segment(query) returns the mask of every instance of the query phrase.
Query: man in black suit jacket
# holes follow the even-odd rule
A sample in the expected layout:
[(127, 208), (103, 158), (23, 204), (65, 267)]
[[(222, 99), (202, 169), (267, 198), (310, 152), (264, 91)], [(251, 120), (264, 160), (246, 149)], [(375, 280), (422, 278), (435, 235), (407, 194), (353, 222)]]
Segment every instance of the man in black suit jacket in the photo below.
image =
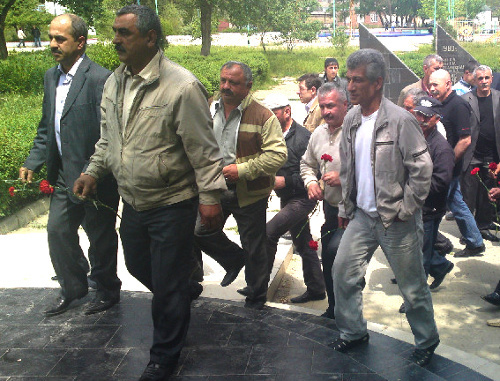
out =
[[(88, 265), (79, 243), (78, 229), (81, 224), (90, 240), (89, 256), (92, 267), (91, 277), (97, 284), (96, 296), (86, 308), (85, 313), (90, 314), (106, 310), (119, 301), (121, 282), (116, 275), (118, 238), (115, 229), (116, 213), (102, 207), (96, 208), (91, 202), (83, 203), (71, 193), (73, 182), (83, 173), (94, 150), (95, 144), (100, 137), (100, 105), (103, 87), (110, 72), (91, 61), (85, 54), (87, 35), (87, 26), (79, 16), (66, 14), (54, 18), (49, 29), (50, 47), (55, 60), (60, 64), (48, 70), (44, 79), (44, 90), (43, 113), (31, 151), (20, 172), (20, 179), (30, 182), (34, 172), (39, 171), (45, 162), (47, 166), (48, 181), (57, 187), (51, 197), (47, 230), (50, 255), (61, 289), (61, 295), (56, 304), (44, 312), (48, 316), (56, 315), (66, 311), (74, 300), (84, 297), (88, 292), (87, 272)], [(111, 175), (99, 184), (98, 194), (99, 200), (116, 210), (119, 200), (116, 182)]]

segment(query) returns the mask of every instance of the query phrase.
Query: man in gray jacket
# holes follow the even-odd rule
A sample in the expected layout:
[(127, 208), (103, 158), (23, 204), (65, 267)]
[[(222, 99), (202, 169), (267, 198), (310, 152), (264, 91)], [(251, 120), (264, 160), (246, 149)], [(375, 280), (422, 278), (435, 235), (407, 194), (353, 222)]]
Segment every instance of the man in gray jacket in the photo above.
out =
[(439, 342), (439, 338), (435, 322), (431, 297), (422, 263), (422, 249), (423, 229), (421, 209), (429, 191), (432, 173), (432, 163), (424, 137), (415, 117), (383, 97), (383, 84), (385, 76), (385, 62), (381, 53), (372, 49), (362, 49), (350, 55), (347, 61), (348, 90), (353, 107), (344, 120), (340, 149), (341, 153), (341, 169), (342, 199), (339, 209), (340, 225), (346, 228), (340, 244), (334, 265), (335, 315), (341, 337), (329, 345), (334, 349), (343, 353), (351, 348), (368, 342), (367, 326), (362, 313), (362, 291), (367, 265), (376, 249), (380, 246), (391, 266), (407, 307), (406, 314), (415, 337), (416, 349), (412, 355), (412, 361), (421, 366), (428, 364)]
[(119, 192), (124, 204), (120, 230), (126, 264), (130, 273), (153, 292), (152, 309), (154, 331), (149, 363), (140, 381), (167, 381), (174, 371), (185, 340), (190, 320), (189, 271), (189, 254), (192, 248), (197, 209), (201, 217), (201, 224), (208, 230), (220, 228), (222, 222), (220, 192), (227, 189), (222, 174), (222, 158), (211, 127), (211, 121), (205, 89), (192, 73), (164, 57), (160, 47), (163, 40), (160, 21), (155, 12), (145, 6), (129, 5), (118, 11), (113, 27), (115, 34), (113, 41), (122, 65), (110, 76), (104, 88), (101, 110), (101, 136), (86, 172), (75, 183), (74, 192), (85, 197), (95, 189), (95, 184), (107, 173), (112, 172), (117, 180)]

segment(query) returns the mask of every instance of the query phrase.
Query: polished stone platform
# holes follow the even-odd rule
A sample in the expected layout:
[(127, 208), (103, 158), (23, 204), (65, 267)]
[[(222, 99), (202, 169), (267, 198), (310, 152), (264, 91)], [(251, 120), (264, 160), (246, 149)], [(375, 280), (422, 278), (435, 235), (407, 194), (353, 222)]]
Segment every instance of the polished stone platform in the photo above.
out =
[[(420, 368), (407, 360), (414, 346), (372, 331), (369, 345), (354, 349), (346, 354), (336, 353), (326, 345), (339, 336), (334, 321), (308, 314), (267, 307), (262, 311), (246, 310), (241, 303), (205, 298), (193, 302), (191, 323), (186, 344), (173, 380), (198, 381), (309, 381), (337, 380), (342, 381), (380, 381), (384, 380), (423, 381), (453, 380), (460, 381), (491, 380), (486, 377), (462, 365), (437, 355), (427, 368)], [(82, 305), (90, 300), (90, 295), (65, 314), (49, 318), (44, 317), (42, 312), (57, 295), (58, 290), (41, 288), (0, 289), (0, 380), (75, 380), (97, 381), (112, 380), (129, 381), (138, 379), (148, 361), (152, 332), (150, 312), (151, 293), (123, 291), (120, 304), (103, 313), (89, 316), (84, 316)]]

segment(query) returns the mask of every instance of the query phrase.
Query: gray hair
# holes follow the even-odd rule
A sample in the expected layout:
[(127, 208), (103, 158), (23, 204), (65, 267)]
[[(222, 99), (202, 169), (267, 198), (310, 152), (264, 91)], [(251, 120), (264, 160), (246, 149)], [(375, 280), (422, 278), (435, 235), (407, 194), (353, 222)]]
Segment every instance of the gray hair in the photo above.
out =
[(492, 70), (489, 66), (485, 65), (479, 65), (479, 66), (475, 68), (473, 72), (474, 78), (477, 78), (477, 71), (489, 71), (491, 76), (493, 76), (493, 74)]
[(222, 66), (220, 70), (221, 71), (224, 69), (230, 69), (234, 66), (236, 65), (240, 67), (242, 69), (244, 76), (246, 84), (247, 84), (253, 80), (252, 72), (249, 66), (244, 63), (237, 61), (229, 61), (222, 65)]
[(424, 59), (423, 64), (424, 66), (428, 66), (430, 65), (432, 60), (434, 60), (438, 63), (443, 63), (443, 59), (440, 55), (436, 54), (428, 54)]
[(123, 7), (116, 12), (116, 16), (120, 16), (128, 14), (133, 14), (137, 16), (136, 22), (136, 26), (143, 37), (151, 30), (155, 31), (157, 36), (156, 43), (156, 48), (161, 48), (164, 43), (164, 39), (160, 20), (158, 16), (151, 8), (142, 5), (132, 4)]
[(386, 73), (386, 66), (384, 58), (382, 54), (378, 51), (374, 49), (360, 49), (349, 56), (347, 60), (346, 65), (348, 70), (353, 70), (361, 66), (365, 66), (365, 75), (371, 82), (375, 82), (380, 76), (384, 81)]
[(421, 89), (419, 88), (411, 88), (411, 89), (407, 91), (404, 100), (405, 100), (409, 97), (413, 98), (412, 99), (413, 104), (416, 105), (419, 100), (423, 97), (427, 96), (427, 93)]
[(332, 92), (336, 92), (338, 95), (338, 99), (342, 102), (346, 102), (347, 98), (345, 91), (342, 89), (337, 88), (335, 84), (331, 82), (326, 82), (319, 87), (318, 92), (318, 97), (321, 96), (321, 97), (331, 93)]

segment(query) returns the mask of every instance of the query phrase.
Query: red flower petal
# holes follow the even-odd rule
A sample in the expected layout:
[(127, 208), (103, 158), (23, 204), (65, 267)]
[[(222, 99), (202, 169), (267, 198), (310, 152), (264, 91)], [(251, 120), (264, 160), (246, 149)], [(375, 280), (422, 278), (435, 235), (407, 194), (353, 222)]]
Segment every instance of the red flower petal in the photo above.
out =
[(471, 175), (475, 175), (481, 170), (477, 167), (471, 170)]
[(317, 241), (313, 240), (310, 240), (309, 243), (309, 247), (314, 250), (318, 250), (319, 245)]
[(497, 168), (497, 163), (493, 162), (489, 163), (489, 169), (492, 170), (496, 170)]
[(8, 191), (11, 197), (14, 197), (15, 195), (15, 189), (14, 187), (10, 187)]

